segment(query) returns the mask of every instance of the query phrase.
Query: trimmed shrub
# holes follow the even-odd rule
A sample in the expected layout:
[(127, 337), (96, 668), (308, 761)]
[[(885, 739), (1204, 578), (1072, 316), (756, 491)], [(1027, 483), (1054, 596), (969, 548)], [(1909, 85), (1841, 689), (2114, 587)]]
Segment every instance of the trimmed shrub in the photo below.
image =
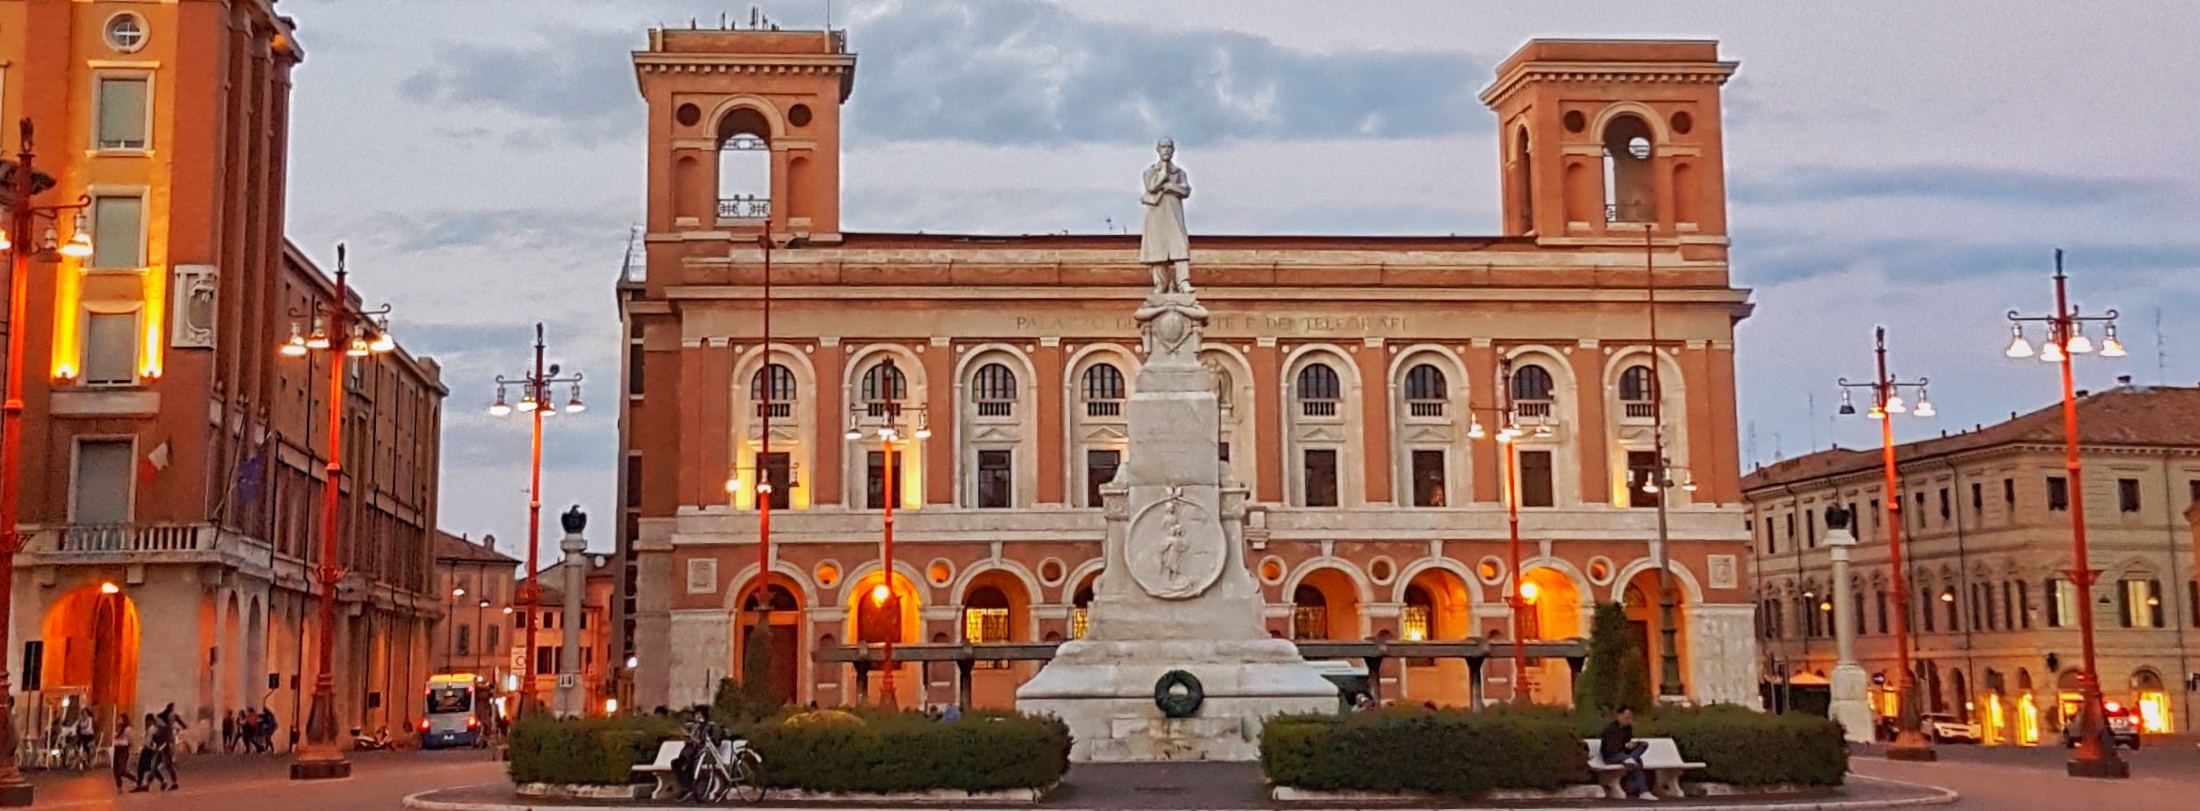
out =
[(651, 716), (603, 718), (555, 719), (545, 715), (526, 719), (513, 728), (508, 743), (509, 773), (514, 783), (544, 783), (618, 785), (633, 782), (633, 765), (653, 760), (659, 742), (681, 736), (680, 726), (670, 720)]
[(1701, 708), (1660, 708), (1636, 722), (1636, 737), (1671, 737), (1685, 758), (1705, 763), (1707, 767), (1689, 778), (1748, 787), (1782, 784), (1833, 786), (1842, 784), (1850, 754), (1840, 724), (1823, 717), (1797, 713), (1771, 715), (1728, 704)]
[(1263, 726), (1262, 765), (1271, 783), (1307, 789), (1429, 793), (1472, 799), (1498, 788), (1552, 790), (1589, 780), (1584, 751), (1570, 715), (1555, 709), (1494, 707), (1482, 712), (1392, 708), (1340, 717), (1318, 715), (1278, 717)]
[(1645, 710), (1651, 704), (1651, 689), (1646, 655), (1631, 630), (1623, 605), (1616, 603), (1599, 603), (1594, 616), (1585, 663), (1575, 686), (1575, 707), (1607, 713), (1622, 706)]
[(989, 711), (973, 711), (954, 721), (942, 721), (917, 713), (860, 713), (861, 724), (848, 723), (837, 714), (819, 723), (800, 722), (767, 723), (749, 729), (749, 743), (763, 756), (765, 782), (771, 787), (842, 793), (880, 793), (953, 789), (975, 792), (1052, 786), (1067, 771), (1070, 738), (1067, 727), (1057, 719)]

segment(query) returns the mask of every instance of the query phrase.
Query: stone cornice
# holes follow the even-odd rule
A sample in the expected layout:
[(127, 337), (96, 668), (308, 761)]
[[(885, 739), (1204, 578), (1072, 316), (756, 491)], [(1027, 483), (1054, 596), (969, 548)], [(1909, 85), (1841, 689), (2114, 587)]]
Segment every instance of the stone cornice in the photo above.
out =
[(1612, 62), (1587, 64), (1567, 62), (1526, 62), (1514, 66), (1481, 94), (1480, 99), (1493, 108), (1528, 84), (1543, 82), (1594, 83), (1712, 84), (1722, 86), (1738, 67), (1738, 62), (1728, 61), (1682, 65), (1658, 62)]

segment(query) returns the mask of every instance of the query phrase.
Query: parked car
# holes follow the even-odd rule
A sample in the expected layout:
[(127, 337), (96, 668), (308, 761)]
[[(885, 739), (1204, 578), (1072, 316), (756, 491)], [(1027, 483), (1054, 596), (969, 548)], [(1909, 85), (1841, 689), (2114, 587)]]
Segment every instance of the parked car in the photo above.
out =
[(1948, 743), (1952, 742), (1979, 743), (1982, 738), (1982, 731), (1979, 725), (1966, 722), (1950, 714), (1926, 714), (1921, 717), (1920, 729), (1935, 743)]
[[(2138, 719), (2130, 709), (2114, 701), (2105, 701), (2104, 713), (2112, 745), (2123, 746), (2136, 751), (2141, 745)], [(2078, 740), (2078, 719), (2074, 717), (2065, 723), (2062, 733), (2063, 744), (2067, 748), (2075, 748)]]

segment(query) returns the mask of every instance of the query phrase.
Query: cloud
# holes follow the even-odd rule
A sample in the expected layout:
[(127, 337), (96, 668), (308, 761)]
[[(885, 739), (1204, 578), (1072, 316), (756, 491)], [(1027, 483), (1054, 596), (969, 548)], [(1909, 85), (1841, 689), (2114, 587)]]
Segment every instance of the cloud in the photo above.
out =
[(1741, 205), (1868, 200), (1895, 198), (1949, 200), (2015, 206), (2062, 207), (2138, 202), (2180, 196), (2183, 186), (2153, 179), (2051, 173), (2026, 170), (1954, 165), (1907, 165), (1880, 167), (1797, 166), (1759, 175), (1738, 177), (1729, 192), (1731, 202)]
[(494, 210), (459, 210), (383, 211), (366, 218), (369, 235), (393, 250), (407, 253), (445, 249), (491, 246), (542, 248), (547, 244), (592, 250), (616, 250), (616, 245), (627, 236), (631, 221), (609, 207), (579, 211), (538, 208)]
[[(1859, 269), (1875, 271), (1894, 286), (1916, 286), (2004, 273), (2043, 274), (2052, 267), (2052, 245), (2042, 242), (1984, 242), (1939, 238), (1854, 238), (1810, 232), (1760, 230), (1736, 236), (1733, 266), (1738, 285), (1778, 284)], [(2200, 267), (2200, 243), (2101, 242), (2074, 242), (2063, 246), (2072, 271), (2083, 268), (2111, 277)]]
[(589, 147), (625, 141), (641, 130), (643, 104), (635, 88), (629, 52), (639, 44), (637, 31), (538, 27), (532, 42), (517, 45), (473, 40), (437, 44), (431, 64), (397, 83), (400, 97), (423, 104), (486, 108), (491, 112), (511, 113), (542, 128), (506, 131), (502, 143), (513, 148), (540, 149), (546, 139), (567, 141)]

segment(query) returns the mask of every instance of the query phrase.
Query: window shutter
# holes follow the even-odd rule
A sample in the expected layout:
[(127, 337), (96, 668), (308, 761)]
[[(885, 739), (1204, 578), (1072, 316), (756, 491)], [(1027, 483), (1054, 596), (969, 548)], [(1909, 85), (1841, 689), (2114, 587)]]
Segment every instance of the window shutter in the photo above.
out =
[(148, 80), (140, 78), (105, 78), (99, 82), (98, 146), (102, 148), (126, 148), (141, 149), (147, 145), (146, 133)]

